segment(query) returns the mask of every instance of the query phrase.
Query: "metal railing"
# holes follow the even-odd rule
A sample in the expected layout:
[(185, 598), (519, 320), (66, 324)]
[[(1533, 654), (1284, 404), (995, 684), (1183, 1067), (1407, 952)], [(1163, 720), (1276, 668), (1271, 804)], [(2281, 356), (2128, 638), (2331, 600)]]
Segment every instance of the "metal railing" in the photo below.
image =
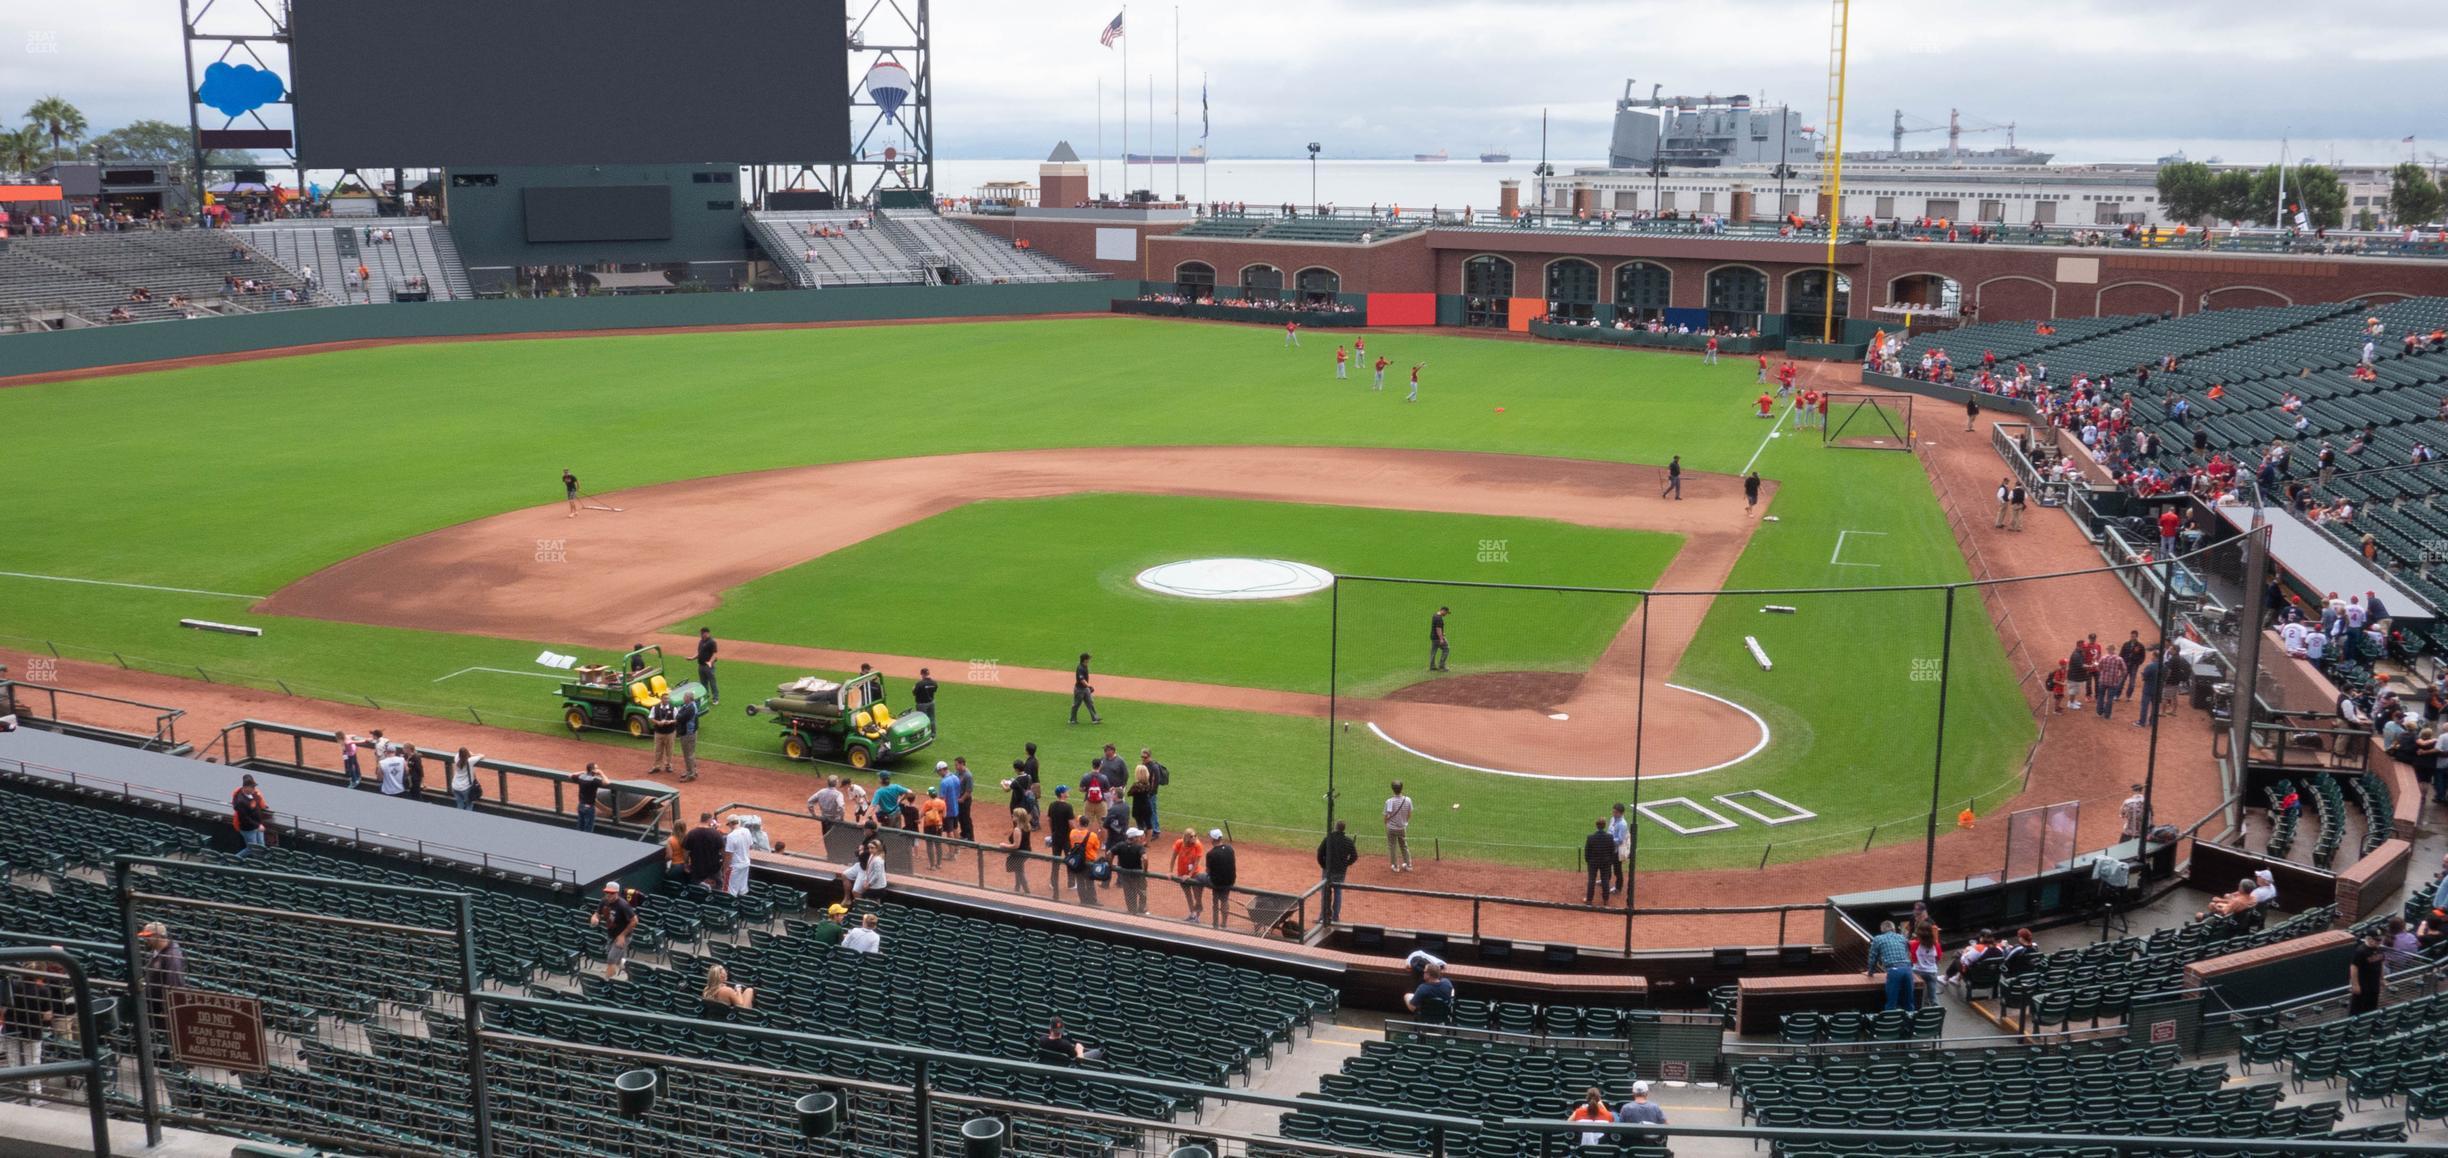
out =
[[(1153, 842), (1147, 845), (1147, 871), (1134, 873), (1113, 866), (1103, 881), (1071, 872), (1060, 858), (1039, 850), (1023, 852), (999, 843), (975, 842), (879, 823), (874, 834), (884, 847), (886, 876), (958, 885), (990, 893), (1178, 922), (1190, 921), (1194, 898), (1201, 921), (1215, 930), (1256, 938), (1316, 942), (1326, 931), (1322, 922), (1312, 922), (1322, 884), (1296, 894), (1236, 885), (1230, 890), (1232, 910), (1217, 922), (1213, 888), (1160, 870), (1170, 864), (1170, 850)], [(837, 864), (849, 864), (866, 829), (845, 821), (830, 824), (812, 855)], [(774, 816), (821, 826), (826, 822), (807, 815), (804, 808), (736, 800), (714, 810), (718, 817), (734, 813), (758, 814), (770, 832)], [(1008, 828), (1008, 812), (989, 808), (996, 818), (992, 827)]]
[[(74, 1058), (45, 1062), (39, 1059), (54, 1044), (37, 1028), (32, 1062), (0, 1066), (0, 1083), (39, 1082), (47, 1078), (80, 1078), (92, 1134), (93, 1153), (99, 1158), (110, 1158), (108, 1097), (113, 1062), (104, 1050), (103, 1031), (118, 1005), (117, 998), (107, 999), (97, 1007), (93, 984), (81, 962), (56, 941), (45, 945), (0, 947), (0, 976), (7, 979), (11, 989), (31, 995), (43, 986), (65, 985), (74, 1028)], [(21, 1029), (16, 1023), (32, 1005), (21, 996), (8, 1011), (12, 1034)]]
[[(221, 762), (237, 767), (267, 768), (345, 784), (338, 752), (340, 733), (323, 729), (248, 718), (226, 725), (205, 749), (217, 751)], [(553, 769), (490, 757), (474, 762), (476, 770), (492, 774), (492, 789), (477, 804), (478, 810), (516, 815), (524, 819), (552, 819), (575, 823), (576, 774)], [(678, 817), (679, 790), (664, 785), (610, 780), (601, 789), (609, 801), (597, 830), (609, 835), (634, 835), (641, 839), (659, 839), (666, 831), (664, 820)], [(550, 791), (550, 807), (527, 801), (512, 789), (524, 785)], [(399, 737), (385, 737), (438, 756), (456, 750), (455, 746), (421, 744)], [(365, 779), (373, 779), (374, 761), (370, 750), (360, 756)], [(309, 743), (331, 746), (332, 753), (317, 749), (309, 760)], [(432, 798), (437, 804), (450, 802), (446, 793)]]
[[(23, 724), (44, 730), (70, 732), (95, 737), (132, 741), (140, 748), (183, 755), (192, 747), (179, 743), (176, 734), (176, 721), (186, 714), (185, 710), (136, 700), (62, 687), (50, 682), (31, 682), (0, 679), (0, 713), (17, 714)], [(138, 714), (153, 717), (148, 731), (142, 732), (68, 720), (61, 712), (59, 701), (63, 695), (75, 701), (108, 704), (138, 709)], [(36, 713), (28, 708), (30, 697), (38, 693), (43, 699), (44, 712)]]
[[(435, 842), (350, 823), (275, 812), (283, 837), (316, 837), (375, 850), (426, 858), (437, 856), (486, 871), (513, 872), (536, 879), (575, 886), (581, 882), (576, 869), (545, 862)], [(69, 790), (85, 795), (111, 797), (126, 805), (171, 811), (194, 818), (227, 819), (231, 805), (227, 798), (194, 796), (176, 790), (133, 784), (119, 779), (0, 757), (0, 781), (15, 780)]]

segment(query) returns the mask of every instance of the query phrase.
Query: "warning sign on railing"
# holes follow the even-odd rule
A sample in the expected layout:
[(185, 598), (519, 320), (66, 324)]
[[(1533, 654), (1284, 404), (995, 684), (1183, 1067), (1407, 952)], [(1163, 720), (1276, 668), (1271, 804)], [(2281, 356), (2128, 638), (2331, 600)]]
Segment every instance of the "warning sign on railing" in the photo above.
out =
[(184, 988), (168, 989), (165, 1002), (172, 1056), (177, 1063), (259, 1073), (266, 1069), (265, 1039), (260, 1001), (256, 998)]

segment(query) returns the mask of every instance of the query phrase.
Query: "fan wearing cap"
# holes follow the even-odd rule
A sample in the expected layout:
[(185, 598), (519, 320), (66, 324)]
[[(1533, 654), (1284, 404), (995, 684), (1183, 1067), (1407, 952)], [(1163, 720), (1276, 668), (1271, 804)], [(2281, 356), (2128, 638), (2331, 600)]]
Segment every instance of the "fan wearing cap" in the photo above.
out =
[(850, 910), (843, 904), (834, 904), (825, 909), (822, 918), (813, 929), (813, 937), (818, 943), (828, 946), (839, 946), (847, 929), (843, 923)]
[(1127, 911), (1135, 916), (1147, 914), (1146, 832), (1138, 827), (1130, 827), (1125, 830), (1123, 839), (1111, 850), (1114, 866), (1123, 894)]
[[(1651, 1082), (1637, 1081), (1632, 1084), (1632, 1098), (1616, 1109), (1617, 1122), (1667, 1125), (1667, 1119), (1662, 1109), (1649, 1100)], [(1663, 1135), (1641, 1135), (1629, 1140), (1647, 1146), (1663, 1144)]]
[(606, 882), (599, 907), (589, 918), (589, 925), (600, 927), (606, 935), (605, 975), (608, 980), (626, 980), (625, 968), (631, 935), (637, 923), (635, 908), (628, 902), (618, 882)]
[(138, 937), (147, 950), (142, 973), (146, 985), (149, 1010), (155, 1018), (162, 1017), (166, 991), (187, 986), (186, 967), (183, 951), (161, 922), (151, 922), (142, 927)]
[(1234, 849), (1229, 845), (1223, 829), (1210, 829), (1209, 837), (1211, 844), (1206, 857), (1205, 883), (1212, 894), (1209, 910), (1211, 922), (1218, 929), (1227, 923), (1230, 904), (1230, 895), (1237, 881), (1237, 867)]

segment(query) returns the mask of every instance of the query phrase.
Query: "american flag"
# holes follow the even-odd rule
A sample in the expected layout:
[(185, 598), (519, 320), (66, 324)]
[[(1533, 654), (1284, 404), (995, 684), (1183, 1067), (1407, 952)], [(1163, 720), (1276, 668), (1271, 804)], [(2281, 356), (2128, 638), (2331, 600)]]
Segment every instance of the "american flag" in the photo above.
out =
[(1124, 34), (1124, 13), (1118, 13), (1104, 29), (1100, 37), (1100, 44), (1110, 49), (1116, 40), (1121, 38)]

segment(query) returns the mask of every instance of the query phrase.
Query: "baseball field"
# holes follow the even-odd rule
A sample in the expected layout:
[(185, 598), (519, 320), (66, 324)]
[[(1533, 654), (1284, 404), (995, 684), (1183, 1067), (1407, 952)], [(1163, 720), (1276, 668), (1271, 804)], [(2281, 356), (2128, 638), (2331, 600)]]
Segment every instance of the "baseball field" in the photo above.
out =
[[(1372, 817), (1387, 780), (1403, 778), (1422, 807), (1412, 841), (1498, 862), (1558, 866), (1607, 804), (1631, 798), (1635, 725), (1644, 799), (1683, 798), (1644, 826), (1644, 863), (1672, 869), (1799, 859), (1917, 835), (1927, 810), (1944, 667), (1943, 815), (2011, 796), (2033, 724), (1978, 600), (1960, 599), (1949, 635), (1941, 592), (1891, 589), (1964, 580), (1966, 568), (1913, 455), (1823, 448), (1815, 434), (1768, 438), (1749, 362), (1468, 337), (1371, 333), (1370, 354), (1426, 364), (1420, 401), (1334, 378), (1330, 335), (1287, 350), (1277, 330), (1112, 318), (409, 344), (0, 389), (15, 530), (0, 552), (0, 644), (543, 733), (561, 728), (544, 649), (600, 660), (650, 637), (678, 654), (701, 624), (723, 639), (725, 702), (705, 724), (709, 756), (783, 768), (773, 725), (734, 711), (780, 681), (874, 657), (900, 705), (920, 663), (943, 683), (941, 739), (923, 760), (962, 754), (990, 772), (1035, 740), (1055, 772), (1083, 765), (1099, 744), (1154, 748), (1175, 772), (1164, 820), (1231, 823), (1243, 840), (1312, 844), (1324, 811), (1330, 724), (1344, 814)], [(1147, 591), (1133, 577), (1160, 562), (1245, 555), (1430, 585), (1358, 581), (1285, 600), (1203, 601)], [(1070, 666), (1093, 652), (1104, 725), (1066, 723)], [(1641, 597), (1620, 589), (1860, 588), (1860, 593)], [(1451, 605), (1451, 671), (1426, 671), (1428, 617)], [(642, 742), (600, 735), (610, 771), (642, 770)], [(603, 507), (567, 517), (558, 477), (567, 467)], [(1747, 467), (1768, 481), (1761, 519), (1747, 518), (1738, 478)], [(255, 638), (182, 630), (183, 616), (262, 627)], [(1683, 499), (1661, 498), (1663, 463), (1680, 455)]]

